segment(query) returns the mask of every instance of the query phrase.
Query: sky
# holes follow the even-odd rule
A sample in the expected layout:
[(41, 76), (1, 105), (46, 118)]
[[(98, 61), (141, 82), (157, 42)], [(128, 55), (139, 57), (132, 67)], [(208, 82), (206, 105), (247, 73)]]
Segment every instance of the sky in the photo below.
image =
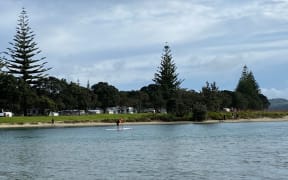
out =
[(207, 81), (211, 83), (215, 81), (220, 90), (235, 90), (245, 64), (252, 71), (261, 89), (261, 92), (269, 98), (288, 98), (288, 80), (286, 70), (288, 66), (288, 0), (171, 0), (18, 0), (0, 0), (0, 52), (6, 51), (16, 32), (17, 21), (23, 6), (29, 15), (29, 24), (36, 35), (34, 40), (42, 51), (39, 57), (46, 57), (47, 67), (52, 67), (48, 74), (55, 77), (75, 82), (79, 81), (81, 85), (86, 86), (88, 81), (91, 85), (101, 82), (107, 82), (120, 90), (138, 90), (142, 87), (151, 84), (160, 64), (163, 48), (167, 42), (171, 49), (179, 79), (184, 80), (180, 87), (190, 90), (200, 91)]

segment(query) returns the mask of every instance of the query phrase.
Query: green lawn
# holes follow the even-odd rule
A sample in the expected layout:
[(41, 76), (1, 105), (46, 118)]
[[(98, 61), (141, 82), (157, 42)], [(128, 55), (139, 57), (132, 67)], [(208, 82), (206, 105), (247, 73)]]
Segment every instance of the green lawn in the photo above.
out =
[[(75, 123), (86, 122), (105, 122), (114, 123), (118, 119), (123, 118), (127, 122), (147, 122), (155, 120), (168, 121), (191, 121), (193, 115), (189, 115), (182, 117), (176, 117), (175, 115), (167, 114), (138, 113), (140, 114), (99, 114), (95, 115), (67, 116), (59, 116), (55, 117), (43, 116), (26, 116), (28, 117), (20, 116), (15, 116), (10, 118), (6, 117), (0, 117), (0, 123), (17, 124), (32, 123), (30, 124), (37, 123), (51, 123), (52, 117), (55, 122)], [(242, 111), (237, 113), (238, 117), (243, 119), (262, 118), (266, 117), (269, 118), (280, 118), (288, 116), (288, 112), (277, 112), (255, 111)], [(208, 112), (207, 119), (222, 120), (225, 114), (225, 119), (233, 119), (231, 112)], [(235, 112), (234, 115), (235, 117)]]
[(141, 114), (99, 114), (95, 115), (67, 116), (59, 116), (55, 117), (43, 116), (25, 116), (27, 117), (21, 116), (15, 116), (10, 118), (6, 117), (1, 117), (0, 119), (0, 123), (16, 124), (31, 123), (50, 123), (52, 119), (53, 118), (55, 122), (75, 123), (80, 122), (114, 122), (118, 119), (122, 118), (126, 121), (128, 122), (143, 121), (150, 121), (153, 116), (153, 114), (145, 113)]

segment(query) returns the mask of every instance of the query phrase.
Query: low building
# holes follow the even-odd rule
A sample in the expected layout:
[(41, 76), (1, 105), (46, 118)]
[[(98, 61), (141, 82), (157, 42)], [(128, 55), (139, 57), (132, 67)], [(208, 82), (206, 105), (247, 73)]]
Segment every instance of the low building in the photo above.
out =
[(119, 107), (109, 107), (107, 108), (106, 109), (106, 113), (109, 114), (120, 114), (121, 111)]
[(156, 110), (153, 108), (147, 108), (142, 111), (145, 113), (156, 113)]
[(49, 116), (59, 116), (59, 112), (49, 112)]
[(58, 113), (61, 115), (85, 115), (86, 114), (84, 110), (63, 110)]
[(97, 109), (93, 109), (87, 110), (87, 114), (102, 114), (103, 112), (103, 110), (99, 108), (95, 108)]
[(113, 107), (110, 107), (106, 108), (106, 113), (111, 114), (134, 114), (136, 112), (134, 108), (133, 107), (121, 106), (123, 107), (117, 106)]

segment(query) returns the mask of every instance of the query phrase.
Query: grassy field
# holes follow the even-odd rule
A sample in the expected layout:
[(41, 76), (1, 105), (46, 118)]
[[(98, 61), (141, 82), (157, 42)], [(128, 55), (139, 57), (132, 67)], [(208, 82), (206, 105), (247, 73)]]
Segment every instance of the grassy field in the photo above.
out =
[[(103, 122), (114, 123), (118, 119), (122, 118), (127, 122), (146, 122), (158, 120), (159, 121), (192, 121), (192, 115), (188, 115), (183, 117), (177, 117), (171, 114), (163, 114), (141, 113), (138, 114), (98, 114), (94, 115), (68, 116), (59, 116), (55, 117), (43, 116), (26, 116), (28, 117), (20, 116), (15, 116), (10, 118), (6, 117), (0, 117), (0, 123), (11, 124), (21, 124), (28, 123), (32, 124), (43, 123), (51, 123), (52, 117), (55, 122), (71, 123), (90, 122)], [(243, 111), (237, 113), (237, 118), (240, 119), (268, 118), (282, 118), (288, 116), (288, 112), (277, 112), (255, 111)], [(236, 115), (235, 113), (233, 114), (230, 112), (207, 112), (207, 119), (216, 120), (221, 120), (225, 118), (228, 119), (235, 119)]]
[(6, 117), (1, 117), (0, 119), (0, 123), (17, 124), (32, 123), (51, 123), (52, 118), (53, 118), (55, 122), (73, 123), (86, 122), (115, 122), (116, 120), (121, 118), (128, 122), (141, 121), (150, 121), (152, 120), (154, 115), (152, 114), (144, 113), (146, 114), (102, 114), (90, 115), (86, 115), (76, 116), (78, 115), (72, 116), (58, 116), (54, 117), (44, 116), (25, 116), (27, 117), (21, 116), (15, 116), (10, 118)]

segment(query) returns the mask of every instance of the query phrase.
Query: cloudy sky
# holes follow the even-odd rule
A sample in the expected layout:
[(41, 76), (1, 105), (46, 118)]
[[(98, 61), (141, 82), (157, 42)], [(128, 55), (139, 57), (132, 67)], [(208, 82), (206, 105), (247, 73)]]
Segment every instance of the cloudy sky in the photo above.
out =
[(22, 7), (26, 8), (30, 21), (30, 26), (36, 35), (35, 40), (42, 51), (41, 56), (45, 56), (49, 67), (53, 67), (49, 74), (58, 78), (63, 78), (76, 83), (78, 79), (84, 87), (89, 79), (91, 85), (103, 81), (113, 85), (120, 90), (136, 90), (151, 83), (155, 73), (160, 63), (163, 47), (167, 41), (171, 48), (174, 60), (176, 64), (180, 79), (184, 79), (181, 87), (199, 91), (206, 81), (211, 82), (215, 81), (221, 90), (234, 90), (240, 77), (243, 66), (246, 65), (252, 71), (264, 94), (270, 98), (282, 97), (288, 99), (288, 80), (287, 76), (288, 60), (288, 0), (172, 0), (20, 0), (0, 0), (0, 52), (5, 51), (16, 32), (15, 28)]

